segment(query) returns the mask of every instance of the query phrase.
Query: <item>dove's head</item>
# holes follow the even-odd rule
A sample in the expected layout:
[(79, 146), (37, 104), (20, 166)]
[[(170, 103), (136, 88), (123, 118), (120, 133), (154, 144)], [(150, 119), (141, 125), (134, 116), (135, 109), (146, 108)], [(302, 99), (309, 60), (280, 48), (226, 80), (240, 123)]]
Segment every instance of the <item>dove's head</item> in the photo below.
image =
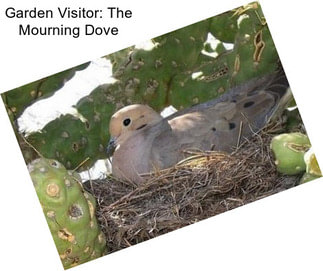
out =
[(162, 117), (150, 107), (146, 105), (134, 104), (125, 107), (116, 112), (111, 118), (109, 127), (110, 139), (109, 145), (107, 150), (109, 155), (114, 151), (113, 148), (114, 147), (121, 144), (130, 137), (141, 131), (147, 127), (153, 126), (162, 120)]

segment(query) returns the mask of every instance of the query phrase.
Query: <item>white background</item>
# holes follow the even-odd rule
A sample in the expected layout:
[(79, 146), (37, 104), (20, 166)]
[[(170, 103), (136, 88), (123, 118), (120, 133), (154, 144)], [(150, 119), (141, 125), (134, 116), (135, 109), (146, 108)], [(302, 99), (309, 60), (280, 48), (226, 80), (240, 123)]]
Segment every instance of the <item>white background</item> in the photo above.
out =
[[(143, 243), (77, 267), (72, 270), (264, 270), (323, 270), (322, 255), (323, 233), (322, 213), (323, 201), (323, 183), (321, 179), (278, 194)], [(1, 0), (0, 5), (0, 70), (0, 92), (5, 91), (121, 49), (178, 28), (218, 14), (249, 2), (228, 0), (220, 1), (145, 1), (93, 1), (61, 1)], [(63, 270), (40, 207), (7, 115), (1, 101), (0, 106), (0, 166), (1, 170), (0, 219), (0, 269), (5, 270)], [(323, 112), (322, 99), (322, 13), (319, 0), (295, 1), (282, 1), (262, 0), (261, 4), (301, 113), (319, 162), (323, 162), (322, 119)], [(91, 37), (75, 39), (60, 37), (49, 38), (39, 37), (18, 37), (17, 31), (18, 20), (4, 18), (4, 11), (6, 7), (27, 8), (36, 7), (49, 9), (53, 7), (66, 6), (101, 8), (115, 5), (133, 10), (133, 19), (109, 21), (105, 24), (118, 26), (120, 34), (115, 37)], [(31, 19), (24, 21), (35, 25), (45, 23), (45, 21)], [(60, 19), (50, 20), (51, 24), (62, 24)]]

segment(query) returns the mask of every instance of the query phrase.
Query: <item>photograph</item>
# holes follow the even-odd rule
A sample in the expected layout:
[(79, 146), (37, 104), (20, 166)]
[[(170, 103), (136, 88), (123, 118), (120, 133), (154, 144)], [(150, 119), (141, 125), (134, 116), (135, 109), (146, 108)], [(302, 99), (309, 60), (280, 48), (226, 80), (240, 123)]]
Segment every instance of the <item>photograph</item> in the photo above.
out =
[(259, 2), (252, 2), (236, 8), (150, 39), (60, 72), (5, 92), (1, 96), (64, 269), (70, 268), (110, 254), (236, 208), (320, 178), (322, 174), (291, 88), (264, 14)]

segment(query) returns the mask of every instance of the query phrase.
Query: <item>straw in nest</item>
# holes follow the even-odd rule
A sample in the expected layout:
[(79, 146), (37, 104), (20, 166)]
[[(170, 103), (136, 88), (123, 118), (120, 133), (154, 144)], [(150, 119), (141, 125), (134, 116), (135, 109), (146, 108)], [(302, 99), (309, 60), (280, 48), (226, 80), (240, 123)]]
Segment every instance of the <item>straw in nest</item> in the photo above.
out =
[(298, 183), (299, 176), (282, 176), (277, 173), (269, 146), (273, 134), (268, 129), (255, 135), (230, 154), (212, 151), (206, 152), (190, 152), (192, 156), (171, 168), (153, 173), (147, 176), (148, 181), (139, 186), (110, 177), (104, 180), (92, 180), (84, 184), (85, 188), (95, 196), (98, 202), (97, 215), (103, 231), (107, 238), (107, 246), (110, 253), (171, 231), (246, 204), (294, 186)]

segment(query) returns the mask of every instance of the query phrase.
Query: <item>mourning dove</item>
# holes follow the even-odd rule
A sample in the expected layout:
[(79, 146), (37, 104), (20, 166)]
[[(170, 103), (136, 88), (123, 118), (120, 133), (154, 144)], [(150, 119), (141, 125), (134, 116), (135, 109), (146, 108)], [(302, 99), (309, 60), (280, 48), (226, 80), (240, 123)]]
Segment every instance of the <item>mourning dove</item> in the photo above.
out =
[(111, 138), (108, 147), (108, 153), (114, 151), (112, 162), (112, 174), (117, 177), (139, 183), (144, 180), (139, 174), (151, 172), (155, 169), (164, 169), (172, 166), (184, 158), (187, 149), (231, 151), (245, 138), (258, 131), (266, 124), (277, 108), (288, 87), (288, 83), (284, 74), (279, 74), (274, 73), (233, 88), (218, 98), (177, 112), (166, 118), (162, 118), (159, 114), (147, 105), (136, 104), (127, 106), (116, 112), (111, 118), (109, 129)]

